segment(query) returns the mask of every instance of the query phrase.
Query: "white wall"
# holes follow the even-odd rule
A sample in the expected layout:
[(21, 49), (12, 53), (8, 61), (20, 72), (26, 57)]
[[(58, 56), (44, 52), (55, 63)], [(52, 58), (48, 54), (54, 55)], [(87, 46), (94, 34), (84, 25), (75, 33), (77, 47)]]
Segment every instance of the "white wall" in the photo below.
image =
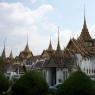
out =
[(66, 80), (69, 74), (68, 73), (68, 69), (66, 68), (56, 68), (56, 84), (61, 83), (59, 82), (64, 82), (64, 80)]
[(51, 84), (51, 74), (50, 69), (47, 69), (46, 78), (47, 82), (50, 87)]
[(95, 80), (95, 56), (89, 58), (85, 57), (87, 58), (81, 58), (83, 57), (79, 54), (76, 54), (77, 58), (77, 63), (80, 67), (82, 71), (86, 73), (90, 78)]
[(44, 77), (50, 87), (51, 84), (51, 74), (50, 69), (43, 69), (43, 73)]

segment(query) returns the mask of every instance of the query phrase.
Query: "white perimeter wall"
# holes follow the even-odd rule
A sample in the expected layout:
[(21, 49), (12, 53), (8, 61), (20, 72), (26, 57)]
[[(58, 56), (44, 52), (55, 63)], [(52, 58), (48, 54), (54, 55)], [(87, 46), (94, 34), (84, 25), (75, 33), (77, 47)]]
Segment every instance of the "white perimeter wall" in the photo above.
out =
[(95, 56), (88, 58), (81, 58), (83, 57), (79, 54), (76, 54), (77, 58), (77, 63), (80, 67), (82, 71), (86, 73), (91, 79), (95, 80)]

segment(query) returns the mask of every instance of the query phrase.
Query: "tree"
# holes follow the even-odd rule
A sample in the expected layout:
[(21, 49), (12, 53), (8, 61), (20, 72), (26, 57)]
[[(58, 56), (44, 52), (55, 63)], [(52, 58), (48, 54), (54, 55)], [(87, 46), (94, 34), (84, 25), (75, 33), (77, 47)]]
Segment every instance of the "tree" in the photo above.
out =
[(46, 82), (43, 78), (41, 74), (39, 72), (35, 71), (30, 71), (32, 72), (28, 72), (24, 75), (18, 80), (16, 81), (12, 88), (12, 94), (15, 95), (46, 95), (48, 91), (48, 86)]
[(95, 95), (94, 90), (93, 84), (89, 77), (84, 74), (84, 73), (80, 71), (77, 71), (72, 74), (71, 75), (59, 88), (57, 92), (58, 95)]
[(8, 90), (9, 86), (9, 82), (7, 78), (1, 73), (0, 74), (0, 95), (3, 93), (1, 92), (4, 92)]
[(5, 61), (0, 55), (0, 72), (4, 72), (6, 64), (5, 65)]
[(2, 57), (0, 55), (0, 65), (4, 63), (4, 61)]

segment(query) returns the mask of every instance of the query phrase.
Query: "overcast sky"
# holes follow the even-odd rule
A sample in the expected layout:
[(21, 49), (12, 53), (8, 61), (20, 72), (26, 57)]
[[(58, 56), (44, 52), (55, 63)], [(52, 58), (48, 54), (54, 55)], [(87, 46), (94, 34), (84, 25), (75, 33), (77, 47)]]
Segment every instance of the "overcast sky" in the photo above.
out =
[(61, 49), (64, 49), (66, 46), (70, 38), (74, 36), (76, 38), (80, 33), (83, 25), (84, 7), (84, 3), (85, 5), (86, 15), (87, 25), (90, 33), (93, 38), (95, 38), (95, 0), (0, 0), (0, 55), (2, 52), (4, 41), (5, 39), (6, 45), (6, 50), (7, 56), (8, 56), (12, 48), (13, 54), (14, 56), (18, 55), (20, 51), (22, 51), (25, 47), (27, 40), (27, 35), (28, 33), (29, 45), (30, 49), (33, 53), (34, 55), (41, 54), (43, 50), (48, 48), (49, 40), (50, 40), (50, 36), (51, 34), (52, 45), (53, 43), (53, 48), (56, 49), (57, 42), (57, 38), (58, 26), (59, 26), (60, 33), (60, 37)]

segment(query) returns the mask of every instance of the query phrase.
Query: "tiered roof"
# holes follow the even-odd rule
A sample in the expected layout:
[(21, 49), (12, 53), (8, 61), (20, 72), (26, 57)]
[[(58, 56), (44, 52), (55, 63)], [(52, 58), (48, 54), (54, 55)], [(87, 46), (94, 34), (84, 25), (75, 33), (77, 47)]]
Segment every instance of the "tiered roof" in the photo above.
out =
[(58, 31), (58, 40), (57, 47), (55, 51), (52, 55), (48, 61), (49, 62), (46, 61), (43, 65), (44, 68), (51, 67), (49, 68), (54, 67), (64, 67), (63, 60), (63, 53), (60, 46), (59, 33), (59, 28)]
[(26, 46), (24, 50), (22, 52), (21, 51), (19, 56), (20, 58), (20, 59), (24, 60), (22, 59), (28, 59), (33, 57), (33, 53), (30, 51), (28, 43), (28, 39), (26, 45)]
[(92, 39), (90, 35), (87, 27), (85, 15), (84, 18), (84, 22), (83, 26), (82, 31), (78, 39), (78, 40), (85, 41), (91, 41)]

